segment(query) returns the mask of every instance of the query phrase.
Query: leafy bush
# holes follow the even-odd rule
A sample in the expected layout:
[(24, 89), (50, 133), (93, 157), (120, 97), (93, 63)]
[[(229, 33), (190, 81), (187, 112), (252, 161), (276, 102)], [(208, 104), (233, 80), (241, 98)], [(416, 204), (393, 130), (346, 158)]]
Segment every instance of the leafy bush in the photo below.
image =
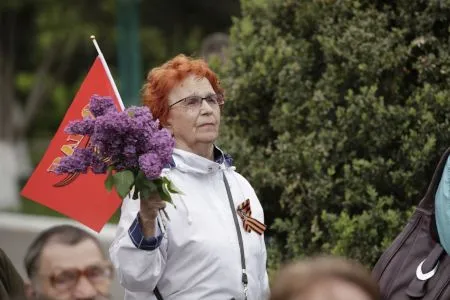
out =
[(448, 26), (450, 19), (450, 1), (401, 0), (397, 1), (334, 0), (241, 0), (242, 16), (235, 20), (232, 28), (228, 62), (223, 69), (223, 80), (227, 93), (225, 124), (221, 141), (234, 157), (239, 171), (246, 175), (257, 190), (266, 212), (273, 265), (285, 259), (320, 253), (329, 253), (351, 257), (371, 266), (407, 222), (407, 218), (424, 193), (438, 159), (447, 147), (450, 136), (449, 126), (450, 102), (450, 37)]

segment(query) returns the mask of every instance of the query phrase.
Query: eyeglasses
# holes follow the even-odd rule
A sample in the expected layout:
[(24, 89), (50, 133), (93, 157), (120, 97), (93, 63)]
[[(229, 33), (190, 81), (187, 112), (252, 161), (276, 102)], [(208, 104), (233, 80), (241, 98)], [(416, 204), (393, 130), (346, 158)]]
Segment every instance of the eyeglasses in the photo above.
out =
[(205, 97), (195, 96), (197, 95), (190, 96), (177, 101), (169, 106), (169, 108), (170, 108), (179, 103), (182, 102), (182, 105), (188, 108), (197, 109), (201, 107), (203, 100), (205, 100), (211, 107), (215, 107), (220, 106), (224, 104), (224, 99), (223, 95), (219, 94), (212, 94)]
[(68, 269), (62, 270), (50, 276), (50, 281), (53, 287), (60, 292), (64, 292), (73, 289), (77, 284), (81, 276), (85, 276), (95, 288), (102, 288), (106, 284), (110, 282), (113, 276), (113, 270), (111, 264), (99, 264), (90, 266), (82, 270), (78, 269)]

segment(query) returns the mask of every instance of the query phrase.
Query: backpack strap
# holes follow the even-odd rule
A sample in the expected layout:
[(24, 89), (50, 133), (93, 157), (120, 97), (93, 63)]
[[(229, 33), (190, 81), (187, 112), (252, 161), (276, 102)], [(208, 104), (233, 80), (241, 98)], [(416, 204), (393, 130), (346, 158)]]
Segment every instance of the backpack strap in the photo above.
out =
[(445, 166), (447, 159), (450, 154), (450, 149), (449, 147), (441, 157), (439, 162), (435, 170), (432, 178), (424, 197), (422, 199), (418, 205), (418, 207), (431, 213), (434, 211), (434, 206), (435, 200), (434, 198), (442, 176), (443, 170)]
[(163, 300), (163, 298), (157, 287), (155, 287), (154, 291), (153, 291), (157, 299), (158, 300)]
[(235, 208), (233, 199), (229, 184), (224, 171), (223, 173), (223, 178), (228, 197), (231, 211), (235, 225), (236, 230), (239, 244), (241, 260), (242, 274), (241, 279), (244, 291), (244, 300), (247, 300), (248, 284), (248, 279), (246, 267), (246, 263), (244, 249), (243, 240), (242, 235), (237, 217), (236, 208)]

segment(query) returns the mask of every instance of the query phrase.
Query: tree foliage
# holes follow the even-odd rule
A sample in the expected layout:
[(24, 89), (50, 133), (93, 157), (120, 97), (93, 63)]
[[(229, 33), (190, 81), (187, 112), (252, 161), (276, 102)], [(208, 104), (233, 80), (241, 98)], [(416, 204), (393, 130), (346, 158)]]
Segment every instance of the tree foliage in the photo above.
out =
[[(120, 35), (117, 29), (118, 15), (125, 16), (124, 11), (120, 9), (125, 2), (139, 4), (139, 35), (143, 66), (139, 78), (145, 81), (146, 71), (179, 53), (190, 55), (200, 53), (200, 46), (203, 38), (209, 34), (218, 31), (226, 31), (231, 24), (230, 16), (239, 14), (239, 2), (230, 0), (217, 3), (205, 0), (182, 1), (178, 0), (156, 1), (127, 0), (75, 1), (40, 0), (7, 0), (0, 3), (0, 168), (8, 178), (0, 182), (3, 193), (0, 197), (0, 207), (14, 203), (14, 207), (18, 206), (18, 195), (17, 181), (22, 183), (30, 173), (29, 152), (32, 164), (38, 164), (50, 140), (57, 129), (66, 111), (97, 54), (89, 37), (95, 34), (117, 84), (121, 88), (117, 68), (118, 46)], [(24, 210), (35, 212), (43, 210), (41, 206), (35, 204), (28, 209), (32, 202), (24, 201)], [(125, 104), (132, 102), (124, 97)], [(48, 214), (50, 210), (45, 210), (41, 213)]]
[(439, 157), (448, 146), (450, 103), (450, 34), (448, 28), (450, 17), (450, 1), (401, 0), (397, 1), (335, 0), (242, 0), (242, 17), (235, 19), (231, 32), (230, 60), (223, 70), (227, 93), (226, 120), (222, 141), (234, 156), (237, 164), (256, 188), (265, 208), (274, 258), (286, 259), (320, 253), (329, 253), (351, 257), (371, 266), (405, 224), (413, 208), (423, 195)]
[[(0, 100), (0, 141), (14, 142), (26, 136), (30, 138), (51, 138), (96, 56), (96, 52), (89, 38), (92, 33), (96, 36), (113, 74), (117, 82), (117, 27), (118, 1), (124, 0), (81, 1), (31, 0), (12, 0), (0, 2), (0, 89), (2, 93)], [(240, 5), (235, 1), (223, 1), (218, 5), (211, 6), (210, 1), (198, 0), (188, 2), (184, 1), (174, 0), (160, 2), (135, 0), (140, 9), (140, 38), (144, 73), (140, 75), (143, 82), (146, 71), (179, 53), (198, 54), (202, 38), (215, 31), (226, 31), (231, 23), (231, 15), (238, 15)]]

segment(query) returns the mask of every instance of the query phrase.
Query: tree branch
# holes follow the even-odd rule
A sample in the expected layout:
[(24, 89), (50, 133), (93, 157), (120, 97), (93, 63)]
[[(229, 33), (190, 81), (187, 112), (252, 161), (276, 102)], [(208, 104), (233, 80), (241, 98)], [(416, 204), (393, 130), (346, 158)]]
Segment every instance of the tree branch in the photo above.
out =
[(59, 57), (61, 61), (57, 70), (53, 75), (55, 78), (59, 78), (66, 72), (68, 64), (67, 61), (70, 59), (74, 52), (78, 41), (76, 37), (71, 35), (67, 38), (69, 39), (58, 45), (64, 44), (64, 47), (61, 52), (59, 46), (53, 46), (39, 67), (33, 87), (27, 99), (26, 104), (22, 118), (22, 122), (19, 127), (20, 134), (25, 134), (33, 120), (38, 110), (45, 102), (47, 92), (55, 85), (54, 81), (50, 83), (48, 81), (49, 72), (51, 67), (55, 60)]
[(52, 65), (56, 58), (58, 51), (58, 47), (54, 46), (47, 53), (45, 57), (38, 68), (35, 74), (35, 78), (34, 83), (26, 101), (26, 105), (21, 118), (21, 122), (17, 122), (16, 124), (18, 132), (18, 136), (24, 134), (27, 130), (30, 123), (31, 119), (34, 115), (37, 108), (43, 101), (43, 97), (46, 90), (46, 80), (50, 69)]
[(14, 79), (15, 46), (14, 41), (16, 26), (16, 13), (14, 12), (7, 11), (0, 14), (0, 24), (2, 28), (0, 31), (0, 90), (2, 91), (2, 95), (0, 98), (0, 140), (11, 140), (14, 136), (12, 117), (11, 111), (15, 101)]

